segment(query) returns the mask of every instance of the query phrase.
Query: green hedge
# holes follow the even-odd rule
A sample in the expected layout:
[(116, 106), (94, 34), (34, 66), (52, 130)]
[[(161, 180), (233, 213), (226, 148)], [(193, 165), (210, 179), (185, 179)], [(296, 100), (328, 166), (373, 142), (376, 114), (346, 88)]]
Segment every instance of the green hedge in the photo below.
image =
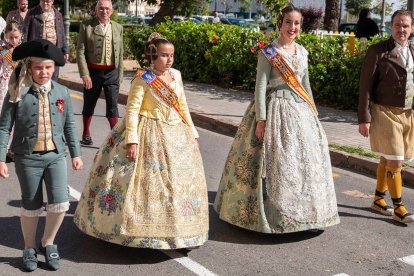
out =
[[(175, 46), (175, 61), (174, 67), (180, 70), (185, 78), (189, 80), (204, 82), (213, 82), (219, 84), (247, 89), (251, 89), (252, 87), (255, 74), (256, 58), (250, 51), (251, 47), (256, 46), (257, 42), (262, 38), (262, 34), (245, 28), (220, 24), (196, 24), (192, 22), (182, 23), (165, 22), (157, 26), (156, 30), (172, 42)], [(144, 45), (150, 33), (155, 30), (145, 26), (139, 26), (126, 33), (129, 48), (134, 57), (139, 61), (141, 65), (146, 65), (142, 57), (143, 53)]]
[[(182, 23), (165, 22), (153, 28), (146, 25), (139, 25), (125, 29), (124, 43), (126, 52), (125, 57), (133, 57), (143, 66), (147, 65), (143, 59), (144, 45), (152, 31), (157, 31), (175, 44), (175, 62), (174, 67), (180, 70), (186, 80), (218, 84), (224, 86), (253, 91), (255, 82), (258, 42), (269, 43), (273, 37), (277, 37), (275, 33), (270, 33), (270, 37), (264, 35), (245, 28), (220, 24), (196, 24), (192, 22)], [(370, 44), (378, 42), (382, 38), (376, 37), (373, 41), (366, 43), (355, 42), (355, 50), (352, 54), (345, 50), (347, 39), (343, 37), (325, 37), (321, 39), (311, 34), (302, 34), (297, 41), (309, 51), (309, 65), (310, 79), (315, 99), (318, 103), (346, 109), (356, 109), (358, 102), (359, 75), (366, 49)]]

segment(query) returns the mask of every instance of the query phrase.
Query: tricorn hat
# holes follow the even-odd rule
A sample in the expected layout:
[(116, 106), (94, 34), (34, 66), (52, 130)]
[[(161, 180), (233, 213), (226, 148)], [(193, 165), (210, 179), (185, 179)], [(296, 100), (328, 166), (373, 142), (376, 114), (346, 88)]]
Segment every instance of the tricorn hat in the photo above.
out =
[(54, 61), (56, 66), (64, 66), (65, 60), (62, 51), (54, 45), (49, 41), (44, 39), (35, 39), (30, 41), (23, 43), (16, 47), (12, 54), (12, 60), (17, 61), (29, 57), (37, 57), (52, 60)]

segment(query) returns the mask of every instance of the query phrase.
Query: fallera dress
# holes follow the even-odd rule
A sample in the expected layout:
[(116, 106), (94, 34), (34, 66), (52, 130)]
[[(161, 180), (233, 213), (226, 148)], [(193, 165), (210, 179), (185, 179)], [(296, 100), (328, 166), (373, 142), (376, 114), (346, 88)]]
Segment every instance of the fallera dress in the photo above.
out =
[[(152, 89), (138, 75), (132, 82), (129, 94), (125, 118), (116, 125), (98, 151), (95, 158), (73, 220), (80, 230), (91, 236), (113, 243), (131, 247), (161, 249), (174, 249), (200, 246), (207, 241), (209, 226), (207, 188), (202, 161), (197, 140), (198, 134), (192, 122), (186, 101), (181, 75), (178, 70), (170, 69), (174, 80), (169, 85), (179, 98), (180, 107), (189, 124), (185, 124), (176, 111), (165, 104)], [(134, 163), (126, 158), (126, 147), (127, 143), (137, 143), (138, 153)]]
[[(339, 223), (339, 219), (327, 139), (316, 114), (308, 103), (303, 100), (289, 87), (261, 52), (258, 57), (255, 98), (248, 108), (239, 127), (227, 159), (215, 201), (214, 208), (221, 219), (239, 227), (263, 233), (287, 233), (328, 227)], [(275, 41), (271, 43), (279, 52), (294, 72), (307, 92), (312, 97), (308, 74), (308, 51), (296, 43), (296, 55), (290, 55)], [(266, 120), (266, 129), (263, 143), (258, 140), (255, 135), (256, 123), (260, 120)]]
[(0, 41), (0, 111), (3, 104), (5, 98), (8, 91), (8, 84), (12, 73), (16, 64), (16, 63), (11, 61), (11, 56), (13, 49), (8, 47), (7, 44)]

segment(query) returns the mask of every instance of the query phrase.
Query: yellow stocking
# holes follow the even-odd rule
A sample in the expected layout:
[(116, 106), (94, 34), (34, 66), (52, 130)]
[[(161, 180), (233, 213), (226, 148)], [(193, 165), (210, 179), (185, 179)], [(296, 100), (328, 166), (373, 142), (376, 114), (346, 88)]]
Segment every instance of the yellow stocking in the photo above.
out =
[(386, 170), (385, 159), (381, 158), (380, 162), (377, 169), (377, 179), (376, 190), (381, 193), (385, 193), (387, 190), (388, 189), (386, 175)]
[(393, 201), (394, 208), (394, 212), (400, 214), (400, 215), (404, 215), (408, 212), (402, 202), (401, 195), (402, 197), (402, 186), (401, 167), (396, 168), (392, 167), (386, 166), (386, 175), (387, 183), (390, 194)]

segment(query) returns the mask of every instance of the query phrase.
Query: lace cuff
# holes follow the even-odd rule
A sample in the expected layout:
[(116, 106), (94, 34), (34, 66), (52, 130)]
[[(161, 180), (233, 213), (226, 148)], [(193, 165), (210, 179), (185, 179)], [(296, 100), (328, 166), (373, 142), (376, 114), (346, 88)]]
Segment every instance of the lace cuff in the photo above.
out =
[(68, 202), (62, 202), (64, 203), (60, 203), (48, 204), (46, 210), (47, 208), (47, 212), (56, 213), (60, 213), (65, 212), (69, 210), (70, 203)]
[(40, 216), (43, 212), (44, 208), (42, 206), (40, 209), (34, 210), (30, 210), (24, 209), (22, 206), (20, 210), (20, 214), (21, 216), (30, 217), (36, 217)]

